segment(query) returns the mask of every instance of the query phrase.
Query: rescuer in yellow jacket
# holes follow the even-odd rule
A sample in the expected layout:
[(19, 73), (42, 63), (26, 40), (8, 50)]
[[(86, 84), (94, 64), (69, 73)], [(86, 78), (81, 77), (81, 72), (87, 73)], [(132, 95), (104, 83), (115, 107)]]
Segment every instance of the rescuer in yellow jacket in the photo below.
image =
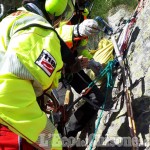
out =
[[(41, 95), (43, 91), (50, 90), (58, 86), (58, 82), (61, 76), (61, 70), (63, 66), (63, 57), (62, 51), (64, 51), (62, 47), (63, 42), (50, 24), (57, 20), (54, 19), (64, 18), (66, 17), (62, 15), (66, 13), (67, 8), (72, 7), (74, 0), (43, 0), (28, 2), (23, 0), (24, 7), (20, 8), (15, 12), (6, 17), (1, 21), (0, 26), (0, 96), (0, 124), (7, 126), (10, 130), (19, 135), (30, 143), (35, 147), (39, 149), (42, 148), (48, 150), (53, 149), (53, 148), (57, 150), (62, 148), (61, 140), (56, 129), (49, 119), (47, 119), (47, 115), (41, 110), (36, 100), (36, 97)], [(73, 64), (74, 60), (70, 59), (70, 63)], [(70, 54), (67, 51), (64, 56)]]

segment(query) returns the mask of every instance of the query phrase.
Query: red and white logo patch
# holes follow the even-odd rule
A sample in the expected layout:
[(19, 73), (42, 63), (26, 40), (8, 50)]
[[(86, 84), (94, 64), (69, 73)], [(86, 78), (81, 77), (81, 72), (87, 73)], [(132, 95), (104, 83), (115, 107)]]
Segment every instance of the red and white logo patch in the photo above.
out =
[(38, 58), (35, 63), (36, 64), (50, 77), (55, 69), (56, 67), (56, 61), (53, 57), (48, 51), (45, 50), (44, 49)]

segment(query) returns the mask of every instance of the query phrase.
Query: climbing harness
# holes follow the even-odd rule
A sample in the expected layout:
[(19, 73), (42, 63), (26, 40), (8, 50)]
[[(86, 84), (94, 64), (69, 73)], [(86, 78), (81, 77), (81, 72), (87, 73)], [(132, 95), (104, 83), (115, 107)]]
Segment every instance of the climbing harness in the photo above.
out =
[[(105, 76), (107, 76), (107, 81), (108, 87), (112, 87), (112, 70), (115, 63), (115, 61), (110, 61), (105, 68), (101, 71), (100, 72), (98, 76), (97, 74), (97, 76), (86, 88), (81, 91), (83, 92), (81, 92), (79, 97), (67, 107), (66, 107), (67, 109), (66, 110), (67, 112), (71, 110), (69, 109), (72, 109), (75, 104), (82, 98), (84, 98), (84, 96), (88, 94), (99, 80), (100, 80)], [(59, 109), (58, 99), (57, 101), (56, 99), (53, 94), (54, 94), (54, 93), (51, 95), (45, 93), (46, 96), (48, 96), (50, 101), (49, 101), (44, 105), (47, 106), (43, 108), (48, 108), (43, 110), (48, 113), (49, 115), (51, 110), (52, 111), (57, 112)], [(86, 99), (88, 103), (89, 102), (92, 105), (98, 109), (102, 109), (100, 108), (99, 107), (95, 105), (91, 102)], [(68, 105), (69, 102), (67, 102)], [(66, 100), (68, 101), (70, 100)]]
[(84, 99), (94, 107), (97, 109), (105, 110), (104, 109), (103, 107), (101, 108), (96, 105), (95, 105), (83, 96), (87, 95), (92, 89), (94, 85), (95, 87), (95, 84), (105, 76), (107, 76), (107, 78), (108, 82), (107, 80), (108, 87), (112, 87), (112, 73), (113, 65), (113, 61), (110, 61), (105, 68), (101, 71), (100, 72), (98, 76), (89, 84), (87, 88), (83, 89), (79, 96), (67, 109), (68, 112), (82, 97)]

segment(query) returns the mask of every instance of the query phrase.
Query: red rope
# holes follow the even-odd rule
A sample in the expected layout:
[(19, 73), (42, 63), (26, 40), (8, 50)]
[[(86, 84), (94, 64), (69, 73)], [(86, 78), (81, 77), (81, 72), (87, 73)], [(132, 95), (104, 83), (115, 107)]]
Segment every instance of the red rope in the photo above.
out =
[(146, 1), (147, 0), (140, 0), (137, 6), (133, 15), (133, 17), (131, 17), (127, 30), (126, 34), (125, 35), (125, 40), (124, 40), (120, 50), (123, 55), (124, 51), (128, 48), (128, 45), (131, 33), (132, 33), (132, 30), (137, 20), (139, 13), (141, 13), (141, 12), (145, 5)]

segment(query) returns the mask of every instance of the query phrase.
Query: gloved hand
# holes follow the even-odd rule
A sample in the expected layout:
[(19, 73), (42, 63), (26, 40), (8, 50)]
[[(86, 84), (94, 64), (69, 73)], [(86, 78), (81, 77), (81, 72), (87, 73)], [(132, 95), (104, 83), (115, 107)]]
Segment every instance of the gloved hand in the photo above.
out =
[(74, 34), (76, 37), (83, 36), (90, 36), (96, 34), (100, 32), (100, 29), (97, 22), (93, 19), (87, 19), (85, 20), (81, 23), (77, 25), (74, 26)]
[(97, 76), (102, 68), (103, 68), (101, 64), (100, 63), (95, 61), (96, 60), (92, 59), (90, 61), (89, 59), (88, 68), (91, 69), (95, 74), (95, 76)]

